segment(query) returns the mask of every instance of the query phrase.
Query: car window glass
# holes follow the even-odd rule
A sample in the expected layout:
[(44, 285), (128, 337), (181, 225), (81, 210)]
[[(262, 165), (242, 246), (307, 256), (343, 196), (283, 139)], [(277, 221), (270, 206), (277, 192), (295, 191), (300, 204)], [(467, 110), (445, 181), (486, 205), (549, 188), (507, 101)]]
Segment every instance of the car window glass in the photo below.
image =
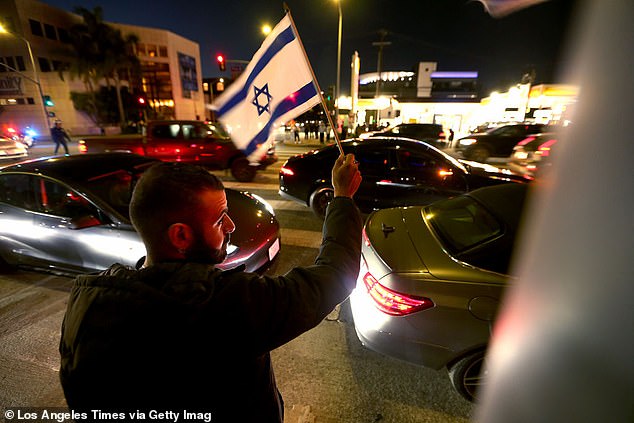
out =
[(196, 137), (195, 129), (193, 125), (187, 124), (183, 124), (181, 127), (183, 139), (188, 140)]
[(35, 193), (33, 189), (32, 178), (28, 175), (10, 174), (0, 176), (0, 202), (33, 211), (37, 211), (37, 208), (35, 200)]
[(507, 127), (500, 128), (502, 129), (498, 132), (498, 135), (509, 136), (520, 136), (525, 132), (522, 127), (516, 126), (507, 126)]
[(119, 170), (115, 172), (91, 178), (88, 182), (91, 191), (117, 211), (122, 216), (128, 218), (129, 214), (129, 204), (134, 186), (139, 177), (141, 172), (137, 175), (133, 175), (127, 171), (123, 170)]
[(206, 138), (210, 135), (208, 126), (203, 124), (194, 124), (193, 129), (192, 138), (198, 139), (202, 139)]
[(416, 172), (431, 171), (435, 171), (438, 166), (438, 162), (434, 157), (418, 152), (413, 152), (401, 149), (399, 149), (396, 154), (397, 158), (396, 163), (397, 167), (404, 170), (410, 170)]
[(355, 153), (355, 157), (359, 163), (359, 169), (362, 175), (382, 175), (386, 174), (388, 168), (389, 158), (388, 159), (389, 149), (374, 150), (362, 149), (364, 150), (359, 150)]
[(447, 249), (454, 254), (470, 249), (500, 235), (502, 231), (502, 226), (484, 207), (469, 197), (456, 197), (445, 200), (439, 201), (425, 208), (425, 216)]
[(40, 211), (44, 213), (63, 217), (74, 218), (96, 214), (95, 209), (87, 200), (76, 192), (61, 184), (51, 180), (43, 178), (38, 178), (35, 185), (36, 191), (40, 205)]
[(180, 125), (176, 124), (167, 124), (165, 125), (154, 125), (152, 131), (152, 136), (156, 138), (167, 139), (173, 139), (177, 138), (179, 133)]
[(413, 128), (409, 126), (401, 126), (396, 128), (395, 127), (395, 132), (399, 133), (403, 135), (412, 135), (414, 132)]
[(205, 129), (207, 132), (207, 136), (210, 136), (214, 138), (229, 138), (229, 135), (221, 125), (217, 123), (214, 123), (206, 125)]

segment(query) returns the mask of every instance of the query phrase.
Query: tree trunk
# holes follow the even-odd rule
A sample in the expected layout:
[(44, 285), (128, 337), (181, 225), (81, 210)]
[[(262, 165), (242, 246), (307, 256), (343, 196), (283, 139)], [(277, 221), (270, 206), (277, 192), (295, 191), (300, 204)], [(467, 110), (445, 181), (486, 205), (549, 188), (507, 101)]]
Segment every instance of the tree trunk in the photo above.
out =
[(121, 93), (121, 84), (118, 73), (116, 71), (114, 77), (116, 93), (118, 109), (119, 113), (119, 120), (120, 126), (123, 130), (126, 124), (125, 113)]

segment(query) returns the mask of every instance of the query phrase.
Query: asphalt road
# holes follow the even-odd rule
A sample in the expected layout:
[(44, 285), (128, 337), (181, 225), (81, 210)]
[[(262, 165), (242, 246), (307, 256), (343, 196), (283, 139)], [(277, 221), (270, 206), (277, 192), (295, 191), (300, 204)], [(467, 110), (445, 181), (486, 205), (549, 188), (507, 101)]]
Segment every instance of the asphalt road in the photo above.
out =
[[(437, 371), (415, 366), (380, 355), (363, 347), (356, 338), (348, 303), (344, 302), (319, 326), (271, 353), (280, 391), (285, 399), (286, 423), (343, 423), (388, 422), (392, 423), (427, 422), (448, 423), (467, 422), (471, 416), (473, 406), (454, 392), (444, 370)], [(69, 278), (25, 271), (0, 274), (0, 412), (17, 407), (63, 407), (65, 403), (57, 376), (59, 331), (71, 282)], [(248, 190), (259, 194), (272, 204), (282, 228), (282, 248), (279, 258), (269, 270), (270, 275), (284, 273), (294, 266), (313, 264), (321, 238), (321, 223), (307, 207), (281, 199), (277, 193), (277, 172), (287, 157), (317, 146), (319, 143), (303, 141), (302, 145), (278, 145), (279, 162), (257, 175), (253, 182), (246, 184), (236, 182), (225, 172), (218, 172), (227, 186)], [(32, 150), (32, 157), (52, 154), (52, 145), (40, 145)], [(71, 154), (76, 153), (76, 143), (71, 143)], [(240, 422), (240, 410), (236, 410), (236, 421)]]

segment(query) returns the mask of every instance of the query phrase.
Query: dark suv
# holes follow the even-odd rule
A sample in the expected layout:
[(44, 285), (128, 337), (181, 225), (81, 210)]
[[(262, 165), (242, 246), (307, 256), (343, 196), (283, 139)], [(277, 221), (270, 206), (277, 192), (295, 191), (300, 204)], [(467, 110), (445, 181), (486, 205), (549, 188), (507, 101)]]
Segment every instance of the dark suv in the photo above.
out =
[(540, 124), (510, 124), (494, 128), (481, 133), (475, 133), (463, 138), (459, 139), (456, 144), (456, 151), (462, 154), (466, 159), (480, 162), (484, 162), (490, 157), (510, 157), (515, 146), (529, 135), (544, 132), (549, 132), (553, 130), (551, 126)]
[(372, 134), (372, 137), (405, 137), (427, 142), (437, 147), (444, 147), (446, 142), (445, 135), (442, 127), (440, 124), (418, 123), (407, 123), (397, 125), (394, 127), (384, 131), (377, 132)]

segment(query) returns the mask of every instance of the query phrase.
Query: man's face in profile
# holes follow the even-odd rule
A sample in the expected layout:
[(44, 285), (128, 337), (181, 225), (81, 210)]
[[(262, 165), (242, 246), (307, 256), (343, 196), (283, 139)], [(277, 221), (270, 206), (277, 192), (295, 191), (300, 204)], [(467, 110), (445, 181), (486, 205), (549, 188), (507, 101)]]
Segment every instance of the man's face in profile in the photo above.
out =
[(224, 261), (227, 255), (227, 249), (230, 239), (230, 235), (235, 229), (235, 225), (228, 214), (226, 195), (224, 190), (207, 190), (202, 193), (200, 197), (200, 203), (196, 225), (193, 229), (194, 231), (195, 240), (185, 254), (187, 260), (190, 261), (214, 264), (218, 264)]

